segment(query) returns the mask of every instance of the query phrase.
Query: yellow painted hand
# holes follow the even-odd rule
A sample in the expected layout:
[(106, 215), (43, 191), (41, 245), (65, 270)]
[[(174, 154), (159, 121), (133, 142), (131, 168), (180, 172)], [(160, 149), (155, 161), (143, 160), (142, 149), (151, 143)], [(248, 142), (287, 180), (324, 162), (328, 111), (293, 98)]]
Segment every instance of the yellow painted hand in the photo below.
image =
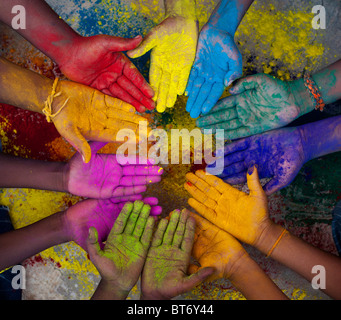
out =
[(51, 110), (46, 106), (43, 112), (46, 114), (48, 120), (52, 121), (58, 131), (77, 151), (81, 153), (85, 162), (89, 162), (91, 157), (91, 150), (87, 140), (91, 140), (105, 142), (115, 142), (117, 132), (121, 129), (130, 129), (137, 133), (138, 129), (139, 121), (148, 121), (135, 113), (135, 108), (129, 104), (120, 100), (104, 94), (93, 88), (70, 81), (60, 81), (55, 90), (56, 94), (51, 104)]
[(259, 181), (257, 168), (254, 166), (253, 174), (247, 174), (247, 180), (250, 194), (239, 191), (215, 176), (207, 174), (201, 170), (196, 172), (196, 174), (188, 173), (185, 178), (190, 182), (185, 183), (185, 189), (194, 197), (189, 199), (188, 203), (192, 207), (205, 218), (220, 228), (229, 233), (241, 241), (251, 245), (257, 245), (263, 231), (272, 223), (269, 218), (268, 211), (267, 198)]
[(170, 108), (174, 106), (178, 95), (182, 95), (185, 91), (188, 79), (195, 57), (198, 35), (198, 26), (197, 21), (193, 18), (178, 16), (170, 16), (149, 32), (138, 48), (127, 52), (129, 57), (134, 58), (140, 57), (152, 49), (149, 77), (150, 84), (155, 93), (153, 99), (158, 103), (156, 108), (158, 112), (164, 112), (166, 107)]
[(248, 255), (243, 247), (234, 237), (198, 215), (191, 212), (191, 216), (196, 220), (196, 225), (195, 238), (192, 253), (193, 257), (200, 263), (201, 267), (191, 264), (189, 270), (190, 273), (195, 273), (199, 270), (206, 267), (213, 267), (216, 271), (206, 281), (211, 281), (222, 278), (228, 279), (234, 274), (237, 261), (237, 265)]

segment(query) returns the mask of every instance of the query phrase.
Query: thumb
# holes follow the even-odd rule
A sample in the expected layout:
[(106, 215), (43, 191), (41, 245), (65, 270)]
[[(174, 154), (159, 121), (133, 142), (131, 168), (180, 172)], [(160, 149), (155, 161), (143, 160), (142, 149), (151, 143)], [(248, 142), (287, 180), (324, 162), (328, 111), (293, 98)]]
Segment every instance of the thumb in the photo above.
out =
[(240, 94), (247, 90), (250, 90), (255, 89), (258, 87), (258, 83), (255, 76), (248, 76), (250, 77), (246, 77), (238, 81), (233, 87), (229, 89), (230, 94), (234, 95), (236, 94)]
[(193, 288), (198, 285), (214, 273), (215, 269), (212, 267), (204, 267), (206, 268), (199, 269), (196, 273), (192, 274), (186, 278), (183, 285), (183, 289), (186, 291), (190, 291)]
[(79, 152), (82, 156), (84, 162), (87, 163), (90, 161), (91, 157), (91, 150), (90, 146), (77, 127), (69, 127), (68, 130), (63, 130), (62, 134), (61, 135)]
[(228, 71), (226, 75), (225, 74), (224, 83), (225, 87), (229, 87), (233, 81), (241, 77), (241, 72), (237, 71), (236, 71), (230, 70), (232, 71)]
[(89, 229), (89, 235), (87, 239), (87, 250), (92, 261), (95, 261), (100, 254), (101, 253), (101, 249), (99, 244), (98, 241), (98, 233), (96, 229), (97, 228), (91, 227)]
[(156, 29), (155, 29), (150, 32), (147, 35), (139, 46), (133, 50), (128, 51), (127, 54), (130, 58), (137, 58), (143, 55), (152, 49), (157, 45), (157, 36)]
[(247, 176), (247, 183), (250, 191), (250, 195), (255, 196), (264, 196), (264, 194), (265, 194), (259, 179), (258, 171), (258, 167), (256, 164), (254, 165), (248, 169)]
[(111, 36), (107, 36), (105, 46), (108, 50), (117, 52), (122, 51), (126, 51), (134, 49), (140, 44), (142, 40), (142, 36), (139, 35), (134, 38), (126, 38)]

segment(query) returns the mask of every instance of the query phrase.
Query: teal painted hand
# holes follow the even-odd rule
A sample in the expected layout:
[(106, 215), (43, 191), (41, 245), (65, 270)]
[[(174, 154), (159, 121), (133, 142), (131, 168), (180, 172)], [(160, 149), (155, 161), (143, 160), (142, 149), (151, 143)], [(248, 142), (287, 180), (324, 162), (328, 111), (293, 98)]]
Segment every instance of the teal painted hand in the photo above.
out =
[(224, 129), (227, 139), (236, 139), (260, 133), (277, 128), (283, 127), (295, 119), (300, 116), (300, 108), (295, 99), (293, 92), (293, 85), (289, 82), (282, 81), (266, 74), (257, 74), (240, 79), (234, 87), (230, 89), (231, 96), (220, 100), (210, 113), (197, 120), (197, 126), (203, 129)]
[(150, 210), (150, 206), (145, 204), (141, 201), (136, 201), (133, 203), (128, 203), (124, 206), (109, 235), (103, 250), (101, 250), (96, 229), (92, 227), (89, 229), (88, 250), (90, 258), (98, 270), (102, 278), (102, 281), (109, 283), (113, 290), (129, 293), (138, 280), (143, 267), (153, 233), (154, 221), (153, 217), (149, 216)]
[(181, 212), (176, 210), (171, 213), (170, 220), (162, 219), (154, 236), (145, 264), (142, 274), (141, 288), (142, 290), (142, 299), (169, 299), (186, 292), (190, 290), (204, 280), (214, 272), (214, 268), (203, 268), (198, 272), (189, 276), (187, 271), (190, 263), (190, 256), (194, 240), (195, 224), (195, 220), (189, 216), (189, 212), (186, 209)]

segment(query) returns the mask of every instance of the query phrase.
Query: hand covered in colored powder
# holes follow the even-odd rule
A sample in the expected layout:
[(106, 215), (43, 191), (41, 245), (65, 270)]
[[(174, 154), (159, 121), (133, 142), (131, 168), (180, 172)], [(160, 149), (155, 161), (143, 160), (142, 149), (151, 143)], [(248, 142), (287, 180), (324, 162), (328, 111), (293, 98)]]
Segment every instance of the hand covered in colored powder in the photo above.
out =
[(146, 108), (151, 110), (156, 106), (152, 99), (154, 92), (143, 77), (132, 63), (121, 51), (125, 51), (133, 49), (141, 43), (142, 38), (139, 36), (132, 39), (128, 39), (106, 35), (97, 35), (89, 37), (79, 37), (75, 42), (71, 48), (66, 61), (57, 61), (61, 70), (69, 79), (95, 88), (107, 94), (122, 100), (134, 106), (138, 112), (144, 112)]
[[(67, 210), (65, 216), (65, 225), (66, 231), (70, 240), (74, 241), (85, 250), (87, 250), (87, 244), (86, 244), (89, 232), (89, 228), (92, 227), (96, 228), (101, 247), (103, 243), (107, 238), (116, 220), (125, 204), (129, 201), (138, 201), (138, 203), (143, 202), (151, 207), (150, 215), (157, 216), (161, 214), (162, 208), (156, 204), (158, 204), (158, 199), (154, 197), (142, 199), (142, 194), (101, 200), (94, 199), (90, 199), (79, 202)], [(138, 207), (142, 207), (140, 204)]]
[(187, 271), (190, 261), (190, 256), (193, 244), (195, 228), (195, 220), (189, 216), (189, 211), (183, 210), (180, 214), (180, 210), (176, 210), (171, 213), (169, 221), (165, 218), (161, 220), (155, 233), (148, 254), (142, 274), (141, 288), (142, 292), (142, 299), (169, 299), (186, 292), (190, 290), (212, 274), (214, 270), (211, 268), (205, 268), (190, 276), (187, 275)]
[(134, 107), (120, 100), (104, 94), (97, 90), (84, 85), (69, 81), (60, 81), (57, 86), (55, 94), (62, 93), (53, 99), (51, 117), (50, 117), (59, 133), (79, 152), (82, 154), (84, 162), (89, 163), (91, 156), (91, 150), (87, 140), (110, 142), (115, 142), (117, 132), (121, 129), (130, 129), (137, 133), (139, 126), (139, 121), (146, 121), (146, 119), (136, 114)]
[(225, 183), (220, 179), (214, 176), (206, 174), (203, 170), (196, 171), (196, 174), (188, 173), (185, 178), (190, 182), (185, 183), (185, 189), (193, 196), (188, 201), (189, 205), (205, 218), (221, 229), (229, 233), (238, 239), (250, 245), (256, 245), (262, 233), (269, 226), (267, 198), (259, 181), (257, 169), (254, 165), (252, 174), (247, 176), (250, 195), (242, 192)]
[(101, 281), (105, 281), (116, 291), (125, 292), (127, 296), (130, 291), (137, 282), (143, 267), (153, 233), (154, 219), (149, 216), (150, 210), (150, 206), (140, 201), (136, 201), (133, 203), (128, 203), (124, 206), (113, 227), (110, 232), (103, 250), (100, 247), (97, 231), (94, 227), (89, 228), (88, 249), (90, 258), (99, 271), (102, 277)]
[(300, 114), (300, 108), (296, 102), (292, 90), (291, 82), (285, 82), (265, 74), (256, 74), (238, 81), (238, 83), (229, 90), (232, 95), (221, 100), (217, 104), (210, 112), (197, 120), (197, 125), (204, 129), (225, 129), (226, 138), (231, 140), (264, 132), (273, 129), (283, 127), (297, 118)]
[(65, 189), (72, 194), (84, 197), (103, 199), (115, 197), (119, 197), (137, 194), (145, 192), (148, 184), (160, 182), (163, 171), (161, 167), (155, 166), (149, 161), (145, 164), (138, 164), (138, 155), (134, 161), (135, 165), (126, 164), (122, 165), (118, 163), (116, 155), (110, 154), (100, 154), (95, 153), (102, 148), (107, 143), (99, 142), (90, 142), (92, 156), (89, 163), (84, 163), (81, 158), (80, 154), (76, 153), (66, 166), (64, 170), (64, 177)]
[(196, 118), (202, 113), (206, 114), (210, 111), (224, 92), (225, 87), (229, 86), (232, 81), (240, 77), (242, 73), (242, 57), (234, 41), (233, 36), (208, 24), (201, 29), (199, 37), (195, 61), (191, 71), (185, 94), (189, 96), (186, 107), (186, 111), (189, 112), (192, 118)]
[(140, 57), (151, 49), (151, 60), (149, 78), (150, 83), (155, 93), (154, 100), (158, 102), (156, 107), (158, 112), (163, 112), (168, 108), (173, 107), (176, 101), (178, 95), (182, 95), (185, 90), (190, 72), (195, 56), (198, 34), (198, 29), (197, 20), (180, 16), (170, 16), (163, 21), (149, 32), (139, 47), (127, 53), (129, 57), (134, 58)]
[(192, 212), (191, 215), (196, 221), (195, 239), (192, 251), (193, 258), (200, 264), (200, 267), (194, 264), (191, 264), (189, 269), (190, 273), (195, 273), (204, 268), (209, 267), (214, 268), (215, 272), (205, 281), (211, 281), (223, 278), (228, 279), (235, 273), (235, 266), (243, 260), (243, 257), (248, 255), (242, 245), (232, 236), (207, 220)]
[[(264, 191), (269, 195), (290, 184), (296, 176), (302, 166), (307, 160), (305, 154), (305, 144), (300, 127), (284, 128), (271, 131), (261, 134), (241, 139), (226, 145), (224, 149), (225, 156), (224, 159), (224, 168), (223, 173), (218, 176), (231, 185), (240, 184), (246, 182), (246, 174), (249, 167), (257, 163), (260, 178), (271, 178), (271, 180), (264, 185)], [(210, 171), (210, 164), (205, 170)]]

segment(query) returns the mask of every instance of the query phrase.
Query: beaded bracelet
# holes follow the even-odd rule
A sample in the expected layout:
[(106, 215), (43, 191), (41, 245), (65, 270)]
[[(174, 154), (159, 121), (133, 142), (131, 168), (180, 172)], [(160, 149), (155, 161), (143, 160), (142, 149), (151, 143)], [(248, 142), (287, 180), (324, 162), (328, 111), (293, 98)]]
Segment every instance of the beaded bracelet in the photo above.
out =
[(319, 109), (322, 112), (324, 108), (325, 104), (323, 100), (320, 92), (318, 87), (312, 77), (308, 74), (304, 74), (304, 84), (305, 86), (312, 96), (313, 99), (315, 103), (315, 110)]

